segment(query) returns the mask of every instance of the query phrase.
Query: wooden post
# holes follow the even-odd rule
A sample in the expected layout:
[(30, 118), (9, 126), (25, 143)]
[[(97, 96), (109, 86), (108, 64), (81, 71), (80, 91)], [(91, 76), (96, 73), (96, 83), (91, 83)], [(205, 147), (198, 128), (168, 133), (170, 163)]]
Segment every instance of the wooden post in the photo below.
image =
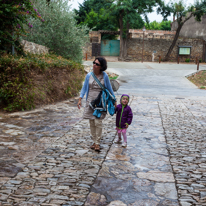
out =
[(144, 30), (143, 32), (143, 39), (142, 52), (142, 64), (143, 62), (143, 57), (144, 45)]
[(197, 61), (198, 61), (196, 56), (196, 63), (197, 65)]
[(197, 72), (199, 69), (199, 58), (197, 61)]
[(161, 63), (161, 56), (159, 56), (159, 63)]
[(179, 64), (179, 57), (178, 55), (178, 59), (177, 63)]

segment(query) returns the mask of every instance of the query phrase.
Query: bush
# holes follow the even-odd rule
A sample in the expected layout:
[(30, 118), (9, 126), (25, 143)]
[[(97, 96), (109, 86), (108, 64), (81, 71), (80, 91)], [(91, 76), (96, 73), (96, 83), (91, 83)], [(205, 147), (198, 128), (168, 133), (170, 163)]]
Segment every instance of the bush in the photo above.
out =
[(82, 65), (69, 60), (65, 59), (60, 56), (50, 55), (28, 55), (27, 57), (9, 56), (0, 57), (0, 90), (1, 108), (7, 111), (28, 110), (33, 108), (37, 105), (53, 103), (54, 102), (64, 100), (78, 93), (81, 88), (84, 77), (84, 70)]
[(186, 58), (185, 61), (186, 62), (190, 62), (190, 58)]
[(86, 26), (77, 26), (74, 13), (70, 9), (68, 5), (68, 0), (50, 1), (49, 6), (46, 0), (39, 0), (34, 3), (35, 8), (39, 10), (45, 22), (38, 21), (34, 19), (31, 19), (31, 23), (33, 24), (33, 28), (31, 29), (29, 34), (26, 39), (26, 40), (34, 42), (38, 44), (43, 45), (49, 48), (58, 55), (60, 55), (66, 58), (73, 60), (77, 62), (82, 62), (83, 56), (83, 51), (82, 49), (85, 45), (88, 39), (88, 30)]
[(19, 45), (20, 45), (18, 41), (19, 36), (25, 34), (25, 30), (24, 28), (26, 24), (31, 29), (32, 25), (29, 21), (28, 23), (28, 18), (31, 17), (35, 18), (42, 19), (41, 16), (35, 8), (33, 8), (31, 1), (27, 0), (0, 0), (0, 51), (1, 53), (10, 51), (11, 53), (11, 48), (12, 44), (16, 49), (19, 49)]

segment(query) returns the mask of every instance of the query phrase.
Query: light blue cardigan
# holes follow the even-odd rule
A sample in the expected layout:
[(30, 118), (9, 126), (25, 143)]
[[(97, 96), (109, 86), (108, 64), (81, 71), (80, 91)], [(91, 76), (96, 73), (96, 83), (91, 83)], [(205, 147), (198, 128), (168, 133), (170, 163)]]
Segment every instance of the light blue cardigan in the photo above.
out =
[[(86, 99), (87, 101), (89, 90), (89, 79), (91, 75), (91, 72), (89, 72), (86, 76), (85, 81), (80, 93), (80, 97), (83, 98), (86, 92)], [(107, 76), (106, 72), (103, 71), (104, 85), (110, 92), (111, 94), (115, 96), (112, 88), (111, 85), (108, 75)]]

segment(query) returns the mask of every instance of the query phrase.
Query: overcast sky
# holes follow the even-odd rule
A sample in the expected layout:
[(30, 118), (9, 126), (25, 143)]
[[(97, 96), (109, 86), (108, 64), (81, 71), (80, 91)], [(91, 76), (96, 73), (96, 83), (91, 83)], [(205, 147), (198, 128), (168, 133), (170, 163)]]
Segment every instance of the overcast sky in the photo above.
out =
[[(156, 10), (155, 12), (148, 14), (148, 15), (150, 22), (154, 21), (155, 20), (159, 22), (161, 22), (163, 18), (162, 17), (161, 15), (157, 15)], [(70, 1), (71, 7), (71, 9), (78, 9), (79, 4), (78, 3), (82, 4), (84, 1), (85, 0), (72, 0)], [(192, 4), (194, 4), (195, 0), (185, 0), (185, 1), (187, 5)], [(173, 17), (167, 17), (169, 18), (167, 19), (172, 21), (173, 19)], [(165, 3), (167, 3), (171, 0), (165, 0)]]

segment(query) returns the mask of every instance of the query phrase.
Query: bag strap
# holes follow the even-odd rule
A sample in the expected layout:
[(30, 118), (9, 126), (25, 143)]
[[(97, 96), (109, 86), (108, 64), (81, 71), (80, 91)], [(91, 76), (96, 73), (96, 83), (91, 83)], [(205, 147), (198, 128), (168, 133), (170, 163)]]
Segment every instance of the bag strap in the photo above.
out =
[(98, 78), (97, 78), (93, 72), (91, 72), (92, 75), (94, 79), (98, 84), (101, 88), (103, 90), (105, 90), (105, 88), (101, 83)]
[(92, 71), (91, 73), (92, 75), (95, 81), (96, 81), (103, 91), (107, 91), (109, 95), (110, 95), (113, 100), (116, 100), (115, 96), (114, 98), (113, 96), (108, 89), (105, 88), (98, 79)]

